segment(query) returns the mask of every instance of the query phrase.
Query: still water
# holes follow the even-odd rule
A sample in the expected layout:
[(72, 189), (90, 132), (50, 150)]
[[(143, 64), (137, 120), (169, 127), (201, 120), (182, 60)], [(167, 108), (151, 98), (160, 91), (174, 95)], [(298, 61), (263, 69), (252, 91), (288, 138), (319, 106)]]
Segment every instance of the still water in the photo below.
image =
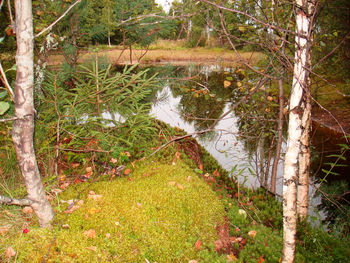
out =
[[(273, 84), (269, 84), (264, 87), (251, 98), (231, 111), (232, 107), (253, 88), (257, 81), (256, 76), (250, 76), (238, 67), (222, 67), (215, 65), (198, 66), (193, 65), (186, 67), (158, 67), (151, 70), (159, 73), (159, 77), (163, 80), (162, 88), (157, 91), (155, 102), (152, 107), (151, 114), (158, 119), (165, 122), (174, 127), (178, 127), (185, 130), (189, 135), (211, 127), (216, 131), (200, 135), (193, 135), (197, 140), (220, 164), (225, 169), (240, 183), (250, 188), (259, 188), (260, 180), (263, 172), (271, 173), (271, 168), (274, 158), (270, 156), (270, 162), (266, 161), (269, 151), (274, 152), (275, 145), (271, 147), (270, 143), (275, 133), (277, 122), (275, 116), (278, 116), (278, 99), (275, 95)], [(310, 215), (320, 218), (324, 217), (324, 212), (316, 212), (316, 208), (321, 202), (320, 196), (314, 194), (316, 185), (312, 182), (310, 188)], [(278, 195), (282, 195), (283, 159), (286, 146), (285, 140), (282, 145), (282, 154), (278, 163), (276, 191)], [(216, 122), (219, 117), (226, 112), (231, 112), (222, 119)]]

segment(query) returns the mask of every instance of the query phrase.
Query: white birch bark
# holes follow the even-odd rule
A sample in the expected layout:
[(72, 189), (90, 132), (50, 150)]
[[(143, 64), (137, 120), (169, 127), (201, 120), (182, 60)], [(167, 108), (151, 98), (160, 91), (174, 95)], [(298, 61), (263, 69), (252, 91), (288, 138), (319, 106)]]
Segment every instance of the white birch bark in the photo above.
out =
[(39, 172), (35, 155), (33, 142), (34, 124), (34, 116), (35, 112), (33, 100), (34, 69), (33, 57), (33, 50), (34, 44), (33, 29), (32, 0), (15, 0), (16, 20), (16, 39), (17, 43), (16, 64), (17, 72), (15, 86), (15, 114), (18, 119), (13, 123), (12, 135), (18, 161), (26, 186), (28, 195), (26, 199), (32, 201), (31, 205), (37, 216), (41, 226), (48, 226), (54, 215), (53, 211), (46, 197)]
[[(310, 160), (311, 155), (310, 146), (310, 141), (311, 117), (311, 82), (311, 78), (309, 70), (307, 70), (305, 78), (305, 91), (306, 97), (304, 101), (305, 105), (305, 108), (303, 113), (302, 122), (303, 131), (301, 141), (301, 147), (299, 157), (299, 175), (297, 197), (297, 212), (298, 216), (302, 219), (306, 219), (308, 213), (309, 203), (309, 182)], [(307, 61), (307, 65), (308, 69), (311, 69), (312, 62), (311, 57), (312, 52), (310, 47), (313, 40), (312, 31), (314, 24), (315, 14), (316, 0), (309, 0), (307, 5), (309, 23), (308, 36), (309, 43), (308, 44)]]
[(298, 161), (300, 150), (300, 142), (302, 134), (302, 117), (304, 109), (302, 107), (302, 103), (306, 78), (306, 68), (308, 53), (308, 46), (307, 39), (309, 28), (309, 21), (304, 9), (307, 5), (307, 0), (296, 0), (297, 7), (296, 14), (296, 27), (295, 48), (295, 61), (293, 75), (293, 81), (289, 107), (290, 111), (289, 115), (287, 147), (285, 159), (283, 185), (283, 240), (282, 263), (289, 263), (294, 262), (295, 256), (296, 231), (297, 223), (297, 208), (296, 203), (297, 197), (298, 165)]

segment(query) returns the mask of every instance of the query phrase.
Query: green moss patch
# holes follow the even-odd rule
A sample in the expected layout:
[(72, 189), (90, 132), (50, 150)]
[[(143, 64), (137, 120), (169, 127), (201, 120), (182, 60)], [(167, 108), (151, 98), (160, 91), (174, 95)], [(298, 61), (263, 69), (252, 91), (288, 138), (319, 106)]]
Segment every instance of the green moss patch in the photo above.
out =
[[(82, 200), (69, 209), (66, 203), (61, 208), (62, 212), (56, 214), (56, 221), (54, 229), (50, 231), (37, 228), (33, 228), (12, 246), (18, 251), (17, 262), (39, 262), (45, 256), (47, 262), (147, 262), (187, 262), (191, 260), (201, 260), (213, 251), (214, 243), (217, 238), (216, 228), (218, 224), (222, 223), (225, 215), (224, 207), (214, 192), (189, 168), (179, 159), (175, 165), (166, 165), (155, 162), (151, 163), (145, 162), (138, 164), (130, 176), (111, 181), (72, 186), (59, 196), (61, 202), (73, 199)], [(202, 241), (200, 247), (194, 245), (198, 240)]]

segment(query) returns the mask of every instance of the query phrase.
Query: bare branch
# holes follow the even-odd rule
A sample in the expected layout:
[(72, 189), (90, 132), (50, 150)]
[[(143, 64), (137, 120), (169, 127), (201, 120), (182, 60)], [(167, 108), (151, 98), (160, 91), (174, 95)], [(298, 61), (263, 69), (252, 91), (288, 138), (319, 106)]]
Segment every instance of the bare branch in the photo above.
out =
[(6, 77), (6, 75), (3, 69), (1, 62), (0, 63), (0, 71), (1, 75), (0, 78), (4, 84), (6, 89), (7, 89), (10, 95), (12, 101), (14, 101), (14, 93)]
[(4, 196), (0, 195), (0, 204), (11, 205), (28, 206), (30, 206), (33, 202), (32, 200), (28, 199), (17, 199)]
[(63, 14), (50, 25), (34, 36), (35, 38), (38, 37), (44, 33), (49, 30), (63, 18), (75, 5), (81, 2), (81, 0), (78, 0), (68, 8)]

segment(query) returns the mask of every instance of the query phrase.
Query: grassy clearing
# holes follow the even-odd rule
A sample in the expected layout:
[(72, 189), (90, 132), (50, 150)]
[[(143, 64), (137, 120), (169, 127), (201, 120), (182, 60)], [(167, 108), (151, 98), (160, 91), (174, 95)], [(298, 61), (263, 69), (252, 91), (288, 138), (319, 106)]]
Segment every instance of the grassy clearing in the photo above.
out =
[[(166, 165), (158, 163), (149, 163), (145, 162), (138, 164), (130, 177), (121, 178), (111, 182), (102, 182), (72, 186), (58, 197), (60, 205), (55, 207), (57, 215), (53, 231), (40, 229), (36, 226), (28, 226), (29, 232), (21, 235), (21, 229), (2, 240), (0, 255), (4, 255), (4, 251), (9, 245), (17, 251), (17, 262), (40, 262), (50, 248), (45, 262), (145, 262), (145, 258), (151, 262), (187, 262), (193, 259), (211, 262), (208, 255), (214, 260), (219, 259), (219, 255), (213, 252), (214, 242), (217, 238), (216, 229), (217, 225), (223, 222), (225, 213), (223, 205), (214, 192), (210, 190), (209, 186), (199, 179), (194, 172), (180, 160), (174, 165)], [(62, 203), (72, 199), (82, 200), (73, 209), (67, 210), (67, 203)], [(200, 239), (202, 244), (200, 249), (195, 249), (195, 244)]]
[[(98, 51), (99, 56), (104, 56), (113, 64), (125, 64), (138, 63), (142, 64), (165, 63), (181, 64), (186, 63), (202, 63), (231, 64), (244, 62), (254, 64), (263, 58), (263, 54), (256, 52), (241, 52), (239, 57), (235, 52), (229, 50), (200, 48), (192, 49), (187, 48), (179, 49), (150, 49), (152, 50), (136, 49), (132, 49), (132, 62), (130, 59), (130, 49), (122, 50), (118, 48), (110, 49)], [(60, 65), (64, 60), (62, 55), (58, 54), (49, 56), (48, 65), (55, 66)], [(79, 59), (79, 63), (88, 60), (91, 56), (95, 56), (94, 51), (85, 51), (87, 52), (81, 52)]]

